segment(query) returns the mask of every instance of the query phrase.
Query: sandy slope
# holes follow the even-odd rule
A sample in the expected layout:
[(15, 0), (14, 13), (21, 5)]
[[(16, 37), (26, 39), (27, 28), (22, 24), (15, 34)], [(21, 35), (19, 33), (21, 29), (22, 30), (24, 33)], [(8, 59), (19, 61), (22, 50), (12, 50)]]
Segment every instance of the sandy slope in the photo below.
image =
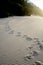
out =
[(43, 17), (36, 16), (32, 16), (28, 17), (26, 16), (24, 17), (11, 17), (3, 19), (0, 19), (0, 64), (8, 64), (23, 65), (32, 65), (35, 61), (39, 61), (43, 62)]

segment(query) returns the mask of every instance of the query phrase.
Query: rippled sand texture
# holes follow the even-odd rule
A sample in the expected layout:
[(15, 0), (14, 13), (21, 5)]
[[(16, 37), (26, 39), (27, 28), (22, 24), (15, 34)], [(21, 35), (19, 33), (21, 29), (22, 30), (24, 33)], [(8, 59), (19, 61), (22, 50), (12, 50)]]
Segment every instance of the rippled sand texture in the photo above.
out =
[(27, 16), (21, 17), (17, 17), (13, 16), (15, 17), (4, 18), (6, 19), (0, 19), (0, 64), (5, 64), (3, 65), (7, 64), (8, 65), (8, 64), (19, 65), (37, 65), (39, 64), (36, 64), (41, 62), (41, 65), (43, 65), (43, 17), (35, 16), (29, 16), (31, 17)]

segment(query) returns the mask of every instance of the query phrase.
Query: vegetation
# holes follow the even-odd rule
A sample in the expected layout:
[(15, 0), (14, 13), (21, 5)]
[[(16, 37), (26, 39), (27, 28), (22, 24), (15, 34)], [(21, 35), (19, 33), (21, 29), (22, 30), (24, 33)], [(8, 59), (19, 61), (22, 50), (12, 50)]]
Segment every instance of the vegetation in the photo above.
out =
[(0, 11), (0, 17), (4, 17), (11, 16), (15, 15), (20, 16), (26, 15), (28, 11), (27, 5), (27, 1), (21, 0), (1, 0), (0, 5), (1, 6)]
[(32, 3), (27, 3), (27, 0), (1, 0), (0, 3), (0, 7), (1, 5), (0, 10), (0, 18), (11, 16), (20, 16), (29, 15), (30, 16), (32, 14), (43, 16), (43, 11), (41, 10)]

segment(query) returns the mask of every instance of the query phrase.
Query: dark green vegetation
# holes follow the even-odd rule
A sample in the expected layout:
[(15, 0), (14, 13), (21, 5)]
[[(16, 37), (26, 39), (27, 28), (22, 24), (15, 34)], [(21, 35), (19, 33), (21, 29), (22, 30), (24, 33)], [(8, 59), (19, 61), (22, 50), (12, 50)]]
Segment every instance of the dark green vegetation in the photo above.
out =
[(41, 10), (33, 4), (31, 3), (27, 3), (27, 0), (1, 0), (0, 3), (0, 18), (11, 16), (22, 16), (27, 15), (25, 16), (29, 15), (30, 16), (32, 14), (43, 16), (43, 11)]

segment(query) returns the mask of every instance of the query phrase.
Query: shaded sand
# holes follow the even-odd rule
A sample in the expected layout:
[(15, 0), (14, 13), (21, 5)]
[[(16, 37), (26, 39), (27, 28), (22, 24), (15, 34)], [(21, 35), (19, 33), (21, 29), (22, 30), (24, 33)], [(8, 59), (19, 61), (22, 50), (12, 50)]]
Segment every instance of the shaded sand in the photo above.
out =
[(13, 16), (15, 17), (4, 18), (6, 19), (0, 19), (0, 64), (9, 65), (9, 64), (12, 65), (38, 65), (34, 63), (37, 61), (39, 61), (43, 63), (43, 17), (35, 16), (29, 16), (31, 17), (27, 16), (21, 17), (17, 17)]

